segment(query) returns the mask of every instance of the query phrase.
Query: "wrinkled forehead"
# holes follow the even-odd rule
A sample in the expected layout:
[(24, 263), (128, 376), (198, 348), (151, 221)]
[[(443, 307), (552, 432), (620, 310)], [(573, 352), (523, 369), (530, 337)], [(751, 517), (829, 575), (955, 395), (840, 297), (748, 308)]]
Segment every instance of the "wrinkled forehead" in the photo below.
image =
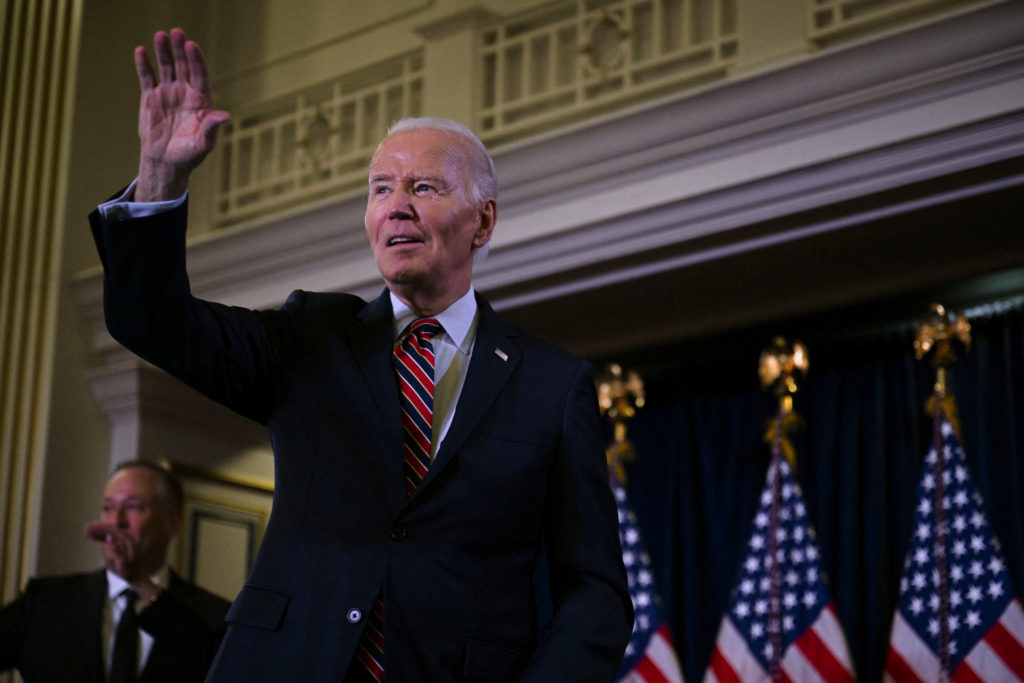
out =
[(382, 177), (403, 179), (424, 176), (435, 176), (448, 178), (454, 181), (464, 177), (465, 142), (456, 135), (439, 129), (416, 129), (394, 132), (382, 141), (375, 152), (371, 162), (369, 173), (370, 181)]

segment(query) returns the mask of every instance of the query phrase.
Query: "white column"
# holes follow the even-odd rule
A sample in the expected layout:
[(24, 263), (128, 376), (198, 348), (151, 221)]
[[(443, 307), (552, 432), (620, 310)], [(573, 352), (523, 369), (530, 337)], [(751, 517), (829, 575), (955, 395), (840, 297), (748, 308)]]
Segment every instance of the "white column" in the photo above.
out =
[(451, 118), (475, 129), (476, 107), (478, 95), (474, 90), (478, 65), (477, 50), (477, 28), (492, 16), (481, 8), (471, 8), (462, 12), (448, 16), (417, 28), (417, 33), (425, 39), (424, 74), (423, 116)]
[(0, 409), (0, 521), (0, 601), (6, 602), (15, 596), (34, 567), (45, 456), (59, 289), (66, 186), (67, 140), (71, 111), (81, 9), (80, 0), (6, 0), (0, 13), (0, 63), (5, 69), (0, 75), (0, 185), (6, 192), (0, 204)]

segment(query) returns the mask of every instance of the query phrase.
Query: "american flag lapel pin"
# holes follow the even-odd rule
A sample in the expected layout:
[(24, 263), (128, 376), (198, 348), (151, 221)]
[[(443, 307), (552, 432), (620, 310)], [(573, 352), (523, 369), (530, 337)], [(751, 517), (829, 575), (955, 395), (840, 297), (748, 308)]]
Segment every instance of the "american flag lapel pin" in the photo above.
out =
[(495, 348), (493, 353), (503, 361), (507, 362), (508, 358), (507, 354), (499, 348)]

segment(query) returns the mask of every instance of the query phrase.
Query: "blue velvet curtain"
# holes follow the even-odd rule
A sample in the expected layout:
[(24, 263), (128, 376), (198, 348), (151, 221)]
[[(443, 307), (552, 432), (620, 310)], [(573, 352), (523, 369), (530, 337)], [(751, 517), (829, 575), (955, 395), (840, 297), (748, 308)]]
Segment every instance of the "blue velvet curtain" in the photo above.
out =
[[(924, 457), (931, 442), (931, 419), (924, 409), (936, 374), (927, 360), (915, 360), (912, 344), (915, 326), (908, 323), (869, 333), (803, 332), (812, 364), (793, 405), (806, 424), (792, 439), (797, 452), (797, 475), (816, 531), (824, 568), (860, 681), (881, 680)], [(701, 681), (744, 555), (757, 499), (765, 480), (770, 449), (761, 441), (766, 421), (777, 409), (776, 399), (758, 387), (757, 355), (771, 338), (746, 335), (743, 342), (682, 345), (672, 351), (684, 360), (667, 362), (665, 350), (633, 364), (647, 375), (648, 402), (628, 427), (638, 458), (628, 468), (628, 491), (652, 559), (656, 582), (688, 681)], [(969, 352), (959, 352), (949, 380), (958, 405), (967, 460), (1003, 550), (1017, 595), (1024, 593), (1024, 312), (1018, 307), (973, 319), (973, 345)]]

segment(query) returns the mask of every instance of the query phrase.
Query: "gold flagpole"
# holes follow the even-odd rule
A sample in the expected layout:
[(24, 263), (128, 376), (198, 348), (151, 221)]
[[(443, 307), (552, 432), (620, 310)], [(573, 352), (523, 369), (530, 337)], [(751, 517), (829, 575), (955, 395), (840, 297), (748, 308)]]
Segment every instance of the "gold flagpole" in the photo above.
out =
[(635, 371), (624, 372), (619, 364), (611, 363), (597, 379), (598, 402), (602, 415), (610, 420), (614, 429), (613, 441), (605, 448), (610, 473), (624, 486), (626, 481), (625, 464), (635, 459), (635, 452), (631, 443), (627, 437), (627, 424), (635, 415), (637, 410), (643, 407), (645, 401), (643, 381)]
[(781, 575), (778, 560), (777, 532), (779, 525), (779, 506), (781, 499), (781, 461), (783, 456), (795, 472), (795, 452), (787, 436), (799, 426), (800, 418), (793, 410), (793, 396), (798, 390), (797, 373), (805, 374), (809, 366), (808, 350), (799, 340), (789, 345), (783, 337), (775, 337), (771, 345), (761, 353), (759, 364), (759, 375), (763, 389), (772, 388), (779, 401), (779, 407), (776, 416), (770, 421), (764, 438), (771, 446), (771, 465), (772, 499), (767, 536), (768, 540), (769, 575), (771, 583), (771, 597), (769, 603), (768, 630), (772, 645), (769, 672), (773, 681), (781, 681), (782, 634)]
[(800, 418), (793, 410), (793, 395), (798, 391), (797, 374), (805, 375), (809, 368), (809, 359), (806, 347), (798, 339), (790, 345), (783, 337), (775, 337), (769, 347), (762, 351), (759, 362), (759, 373), (762, 389), (772, 389), (779, 401), (779, 408), (777, 414), (769, 423), (764, 438), (765, 442), (771, 444), (773, 452), (778, 448), (794, 470), (796, 466), (794, 450), (786, 435), (793, 432), (800, 426)]
[(927, 313), (919, 319), (916, 337), (914, 343), (915, 355), (918, 360), (932, 352), (932, 364), (936, 371), (936, 379), (932, 395), (925, 408), (934, 416), (940, 408), (944, 410), (959, 439), (961, 435), (955, 400), (948, 390), (948, 370), (957, 359), (953, 348), (955, 342), (960, 342), (966, 351), (970, 351), (971, 339), (971, 327), (968, 320), (962, 314), (947, 310), (944, 306), (938, 303), (932, 303)]
[(955, 400), (948, 388), (948, 370), (957, 359), (952, 346), (958, 341), (968, 350), (970, 346), (970, 325), (964, 315), (948, 311), (941, 304), (933, 303), (926, 314), (919, 320), (917, 334), (914, 342), (915, 356), (919, 359), (932, 352), (932, 365), (937, 371), (932, 395), (925, 406), (933, 419), (933, 447), (936, 454), (933, 473), (934, 483), (934, 554), (938, 578), (939, 617), (937, 639), (942, 681), (949, 681), (951, 676), (951, 659), (949, 618), (950, 611), (949, 574), (946, 554), (947, 538), (943, 503), (945, 495), (944, 466), (945, 457), (941, 429), (943, 414), (951, 425), (959, 441), (961, 437)]

